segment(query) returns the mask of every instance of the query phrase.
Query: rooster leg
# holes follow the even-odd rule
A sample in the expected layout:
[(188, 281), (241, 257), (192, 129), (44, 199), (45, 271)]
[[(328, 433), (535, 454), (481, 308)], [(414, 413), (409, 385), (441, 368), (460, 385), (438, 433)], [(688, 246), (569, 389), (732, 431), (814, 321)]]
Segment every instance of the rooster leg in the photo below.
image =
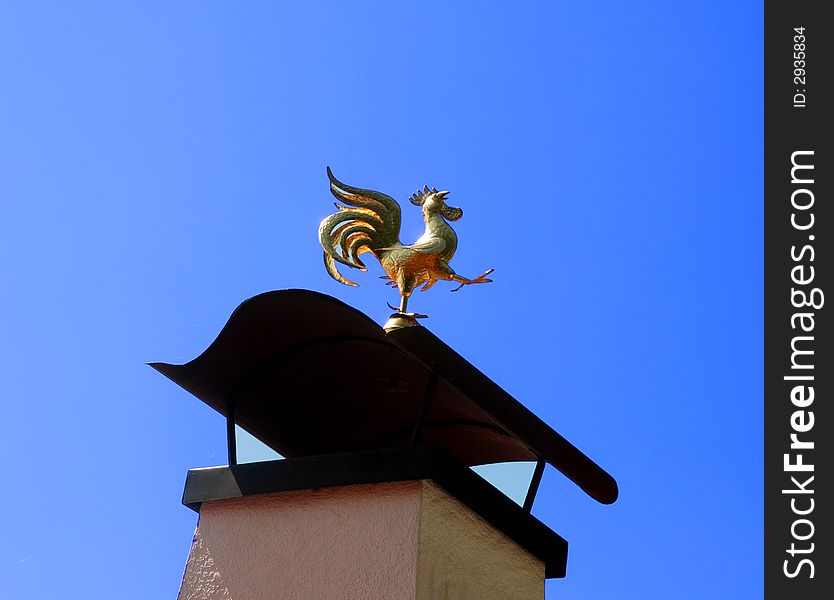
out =
[[(391, 316), (393, 317), (403, 317), (412, 320), (416, 319), (427, 318), (427, 315), (420, 314), (414, 313), (406, 313), (394, 306), (387, 302), (388, 307), (393, 310), (398, 311), (398, 312)], [(407, 299), (406, 302), (401, 304), (401, 308), (407, 303)]]
[(387, 303), (388, 307), (393, 310), (398, 310), (399, 314), (407, 315), (406, 311), (407, 307), (408, 298), (404, 296), (401, 296), (401, 302), (399, 308), (393, 306), (389, 303)]
[(399, 308), (397, 309), (389, 304), (389, 307), (399, 311), (391, 318), (398, 317), (405, 318), (412, 321), (415, 319), (426, 318), (426, 315), (407, 312), (408, 302), (415, 286), (416, 281), (414, 277), (401, 272), (396, 275), (396, 280), (388, 283), (393, 283), (398, 286), (401, 298)]
[(482, 283), (488, 283), (493, 281), (487, 278), (488, 275), (492, 273), (495, 269), (489, 269), (475, 279), (468, 279), (464, 277), (454, 274), (449, 278), (461, 284), (456, 288), (450, 291), (454, 292), (458, 291), (466, 285)]

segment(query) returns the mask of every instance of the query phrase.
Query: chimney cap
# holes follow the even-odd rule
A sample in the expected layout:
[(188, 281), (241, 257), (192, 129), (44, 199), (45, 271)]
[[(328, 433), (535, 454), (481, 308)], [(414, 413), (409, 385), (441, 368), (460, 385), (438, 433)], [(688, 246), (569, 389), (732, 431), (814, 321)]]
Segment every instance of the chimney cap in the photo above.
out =
[(598, 502), (614, 503), (619, 493), (614, 479), (574, 446), (423, 326), (386, 331), (364, 314), (334, 298), (314, 291), (292, 289), (262, 293), (240, 304), (213, 343), (199, 356), (186, 364), (150, 363), (154, 368), (227, 417), (232, 411), (235, 422), (285, 457), (297, 457), (407, 446), (416, 443), (438, 445), (466, 466), (512, 461), (544, 460), (563, 473)]

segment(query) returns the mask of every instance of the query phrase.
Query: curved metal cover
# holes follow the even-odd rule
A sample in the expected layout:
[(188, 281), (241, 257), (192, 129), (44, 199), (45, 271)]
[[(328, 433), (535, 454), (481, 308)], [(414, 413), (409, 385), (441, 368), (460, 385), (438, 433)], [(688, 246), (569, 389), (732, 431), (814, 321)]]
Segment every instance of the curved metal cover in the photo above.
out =
[(284, 290), (265, 293), (247, 300), (237, 308), (215, 341), (198, 357), (182, 366), (156, 362), (150, 365), (224, 415), (233, 401), (236, 422), (285, 457), (296, 457), (411, 445), (424, 399), (430, 395), (419, 432), (420, 444), (437, 444), (467, 466), (500, 462), (545, 459), (601, 503), (611, 503), (618, 497), (617, 485), (612, 477), (424, 327), (398, 329), (388, 333), (362, 313), (329, 296), (306, 290)]

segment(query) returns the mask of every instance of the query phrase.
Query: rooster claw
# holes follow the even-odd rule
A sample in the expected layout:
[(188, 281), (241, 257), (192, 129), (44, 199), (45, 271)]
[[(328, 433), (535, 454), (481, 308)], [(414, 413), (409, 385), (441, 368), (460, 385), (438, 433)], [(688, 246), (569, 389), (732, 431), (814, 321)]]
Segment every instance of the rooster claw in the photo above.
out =
[(419, 314), (415, 313), (406, 313), (402, 312), (399, 308), (391, 305), (390, 303), (386, 302), (387, 306), (396, 312), (390, 318), (398, 317), (410, 319), (417, 319), (428, 318), (428, 315)]

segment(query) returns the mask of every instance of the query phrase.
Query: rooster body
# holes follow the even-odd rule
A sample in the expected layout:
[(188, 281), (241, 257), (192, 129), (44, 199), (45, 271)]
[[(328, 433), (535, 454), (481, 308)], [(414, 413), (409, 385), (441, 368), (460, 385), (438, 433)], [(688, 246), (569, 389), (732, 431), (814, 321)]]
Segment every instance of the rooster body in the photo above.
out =
[(411, 203), (421, 207), (426, 228), (424, 234), (412, 245), (403, 245), (399, 240), (401, 213), (400, 205), (390, 196), (374, 191), (351, 187), (339, 182), (327, 167), (331, 193), (342, 203), (335, 203), (339, 211), (323, 220), (319, 229), (319, 239), (324, 251), (324, 260), (327, 271), (336, 280), (351, 286), (358, 285), (343, 276), (336, 267), (336, 262), (365, 271), (366, 267), (359, 257), (363, 254), (370, 253), (379, 260), (390, 284), (398, 287), (401, 298), (399, 314), (414, 317), (406, 312), (408, 299), (416, 288), (422, 285), (423, 292), (440, 280), (452, 280), (461, 284), (455, 291), (464, 285), (491, 282), (485, 277), (491, 273), (491, 269), (475, 279), (467, 279), (456, 274), (449, 264), (457, 249), (457, 236), (448, 222), (460, 219), (463, 213), (461, 209), (449, 206), (445, 202), (448, 192), (425, 187), (410, 198)]

